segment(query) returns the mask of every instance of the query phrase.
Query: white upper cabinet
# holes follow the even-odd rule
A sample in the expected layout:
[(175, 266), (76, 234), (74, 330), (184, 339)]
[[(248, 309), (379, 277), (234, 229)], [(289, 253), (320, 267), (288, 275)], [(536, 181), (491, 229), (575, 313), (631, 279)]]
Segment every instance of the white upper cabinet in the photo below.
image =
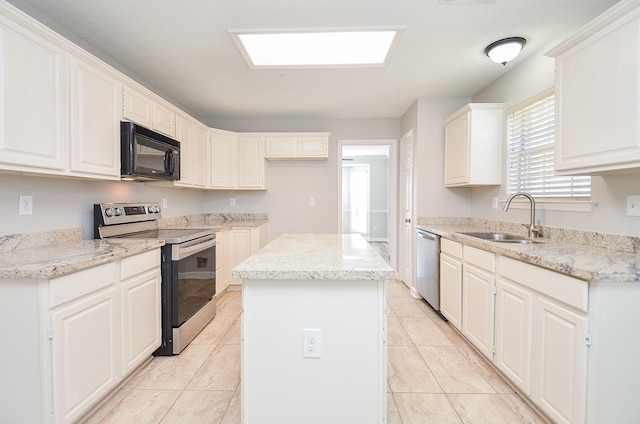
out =
[(60, 174), (68, 169), (69, 159), (68, 60), (68, 55), (55, 40), (55, 35), (43, 28), (39, 28), (35, 22), (28, 24), (34, 27), (25, 27), (4, 15), (8, 12), (3, 9), (0, 13), (0, 46), (2, 53), (0, 57), (0, 118), (2, 122), (0, 129), (0, 169)]
[(265, 189), (265, 146), (264, 137), (260, 136), (249, 136), (241, 135), (238, 137), (239, 151), (239, 164), (238, 187), (246, 189)]
[(638, 123), (640, 112), (640, 0), (626, 0), (619, 3), (592, 22), (575, 35), (550, 51), (548, 55), (556, 58), (556, 122), (555, 169), (557, 173), (566, 175), (577, 174), (598, 174), (640, 168), (640, 127)]
[(157, 99), (154, 99), (153, 94), (141, 88), (135, 88), (130, 85), (126, 85), (124, 89), (124, 118), (149, 129), (151, 129), (172, 138), (176, 138), (176, 113)]
[(210, 188), (232, 189), (237, 187), (238, 183), (238, 138), (236, 134), (222, 131), (215, 131), (211, 133), (210, 154)]
[(185, 186), (192, 186), (194, 181), (195, 167), (195, 144), (193, 141), (193, 129), (194, 125), (186, 118), (180, 115), (176, 115), (176, 135), (175, 139), (180, 142), (180, 180), (175, 182), (176, 185)]
[(478, 103), (471, 103), (457, 111), (444, 122), (445, 128), (445, 144), (444, 185), (448, 187), (462, 186), (495, 185), (501, 184), (502, 157), (503, 111), (503, 104), (499, 103), (482, 104)]
[(120, 133), (121, 99), (123, 84), (115, 72), (110, 72), (106, 67), (97, 65), (74, 57), (71, 62), (71, 172), (87, 173), (114, 179), (120, 179)]
[(196, 123), (194, 123), (193, 132), (193, 140), (195, 157), (193, 159), (193, 164), (194, 168), (193, 173), (193, 185), (196, 187), (207, 187), (208, 183), (209, 145), (208, 132), (207, 128)]
[(295, 160), (328, 159), (328, 145), (329, 133), (284, 133), (280, 134), (265, 134), (265, 158), (271, 160)]

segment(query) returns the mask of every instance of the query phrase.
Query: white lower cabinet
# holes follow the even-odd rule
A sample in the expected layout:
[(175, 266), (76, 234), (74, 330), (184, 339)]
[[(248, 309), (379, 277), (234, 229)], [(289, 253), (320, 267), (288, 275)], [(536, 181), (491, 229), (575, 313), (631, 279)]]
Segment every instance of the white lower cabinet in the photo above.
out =
[(462, 320), (462, 244), (445, 239), (441, 239), (440, 269), (440, 311), (456, 329), (461, 330)]
[(464, 245), (463, 252), (462, 314), (462, 334), (468, 338), (482, 354), (491, 359), (493, 358), (495, 283), (495, 254)]
[(556, 423), (586, 423), (588, 373), (587, 368), (589, 330), (587, 317), (588, 297), (588, 283), (574, 278), (508, 258), (499, 257), (496, 308), (496, 351), (495, 364), (513, 384), (532, 400), (534, 404)]
[(509, 379), (514, 384), (527, 395), (531, 396), (531, 379), (533, 323), (533, 296), (531, 292), (526, 290), (514, 283), (502, 278), (498, 278), (497, 283), (495, 323), (495, 364)]
[[(258, 227), (235, 227), (229, 230), (228, 239), (228, 252), (230, 256), (230, 269), (232, 269), (237, 265), (259, 250), (265, 245), (267, 236), (267, 226), (263, 225)], [(242, 280), (230, 278), (230, 283), (238, 285), (242, 284)]]
[(581, 423), (585, 421), (586, 408), (587, 370), (587, 361), (588, 347), (585, 341), (587, 333), (587, 319), (581, 314), (577, 314), (561, 304), (542, 298), (537, 298), (534, 316), (535, 332), (534, 340), (536, 344), (534, 366), (535, 380), (532, 400), (550, 417), (557, 423)]
[(120, 304), (121, 321), (122, 359), (122, 376), (129, 374), (156, 350), (161, 343), (161, 293), (160, 256), (156, 250), (132, 257), (125, 258), (121, 262)]
[(216, 233), (216, 295), (218, 296), (224, 292), (228, 287), (231, 281), (231, 265), (229, 247), (230, 243), (229, 238), (230, 231), (222, 231)]
[(0, 353), (0, 372), (2, 376), (0, 422), (71, 423), (80, 420), (160, 345), (160, 253), (157, 249), (49, 280), (37, 279), (0, 280), (0, 319), (12, 323), (6, 333), (7, 340), (12, 340)]
[(55, 422), (67, 423), (72, 422), (79, 417), (94, 403), (110, 390), (119, 381), (120, 373), (119, 352), (120, 348), (117, 313), (117, 291), (115, 287), (115, 272), (110, 275), (105, 274), (101, 277), (111, 279), (112, 286), (106, 291), (79, 301), (73, 301), (67, 306), (61, 308), (52, 314), (53, 332), (52, 344), (53, 390)]

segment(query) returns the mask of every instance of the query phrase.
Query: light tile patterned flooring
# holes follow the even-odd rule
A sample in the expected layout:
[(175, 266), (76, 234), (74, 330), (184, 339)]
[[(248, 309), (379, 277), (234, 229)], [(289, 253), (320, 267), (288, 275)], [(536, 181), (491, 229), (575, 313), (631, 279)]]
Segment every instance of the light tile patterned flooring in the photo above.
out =
[[(413, 299), (402, 282), (392, 281), (387, 283), (388, 347), (388, 424), (506, 423), (545, 423), (492, 369), (467, 343), (422, 300)], [(132, 378), (108, 401), (85, 422), (90, 424), (103, 423), (167, 424), (174, 423), (240, 424), (240, 335), (241, 291), (227, 291), (218, 300), (216, 317), (180, 355), (172, 357), (156, 357)]]

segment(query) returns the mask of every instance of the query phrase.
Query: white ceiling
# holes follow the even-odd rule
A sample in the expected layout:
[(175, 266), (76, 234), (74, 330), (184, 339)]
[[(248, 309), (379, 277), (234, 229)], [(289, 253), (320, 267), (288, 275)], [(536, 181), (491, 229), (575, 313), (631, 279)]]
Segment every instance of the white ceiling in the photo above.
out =
[[(577, 29), (617, 2), (613, 0), (497, 0), (488, 4), (453, 4), (456, 0), (130, 0), (8, 0), (13, 4), (55, 26), (59, 25), (89, 45), (113, 59), (112, 64), (127, 73), (133, 73), (174, 102), (201, 120), (234, 118), (399, 118), (418, 97), (470, 97), (530, 55), (548, 47), (548, 43)], [(229, 30), (270, 30), (391, 27), (405, 27), (394, 55), (386, 68), (253, 70), (249, 68), (229, 35)], [(510, 36), (522, 36), (528, 40), (520, 57), (505, 67), (491, 62), (482, 51), (491, 42)]]

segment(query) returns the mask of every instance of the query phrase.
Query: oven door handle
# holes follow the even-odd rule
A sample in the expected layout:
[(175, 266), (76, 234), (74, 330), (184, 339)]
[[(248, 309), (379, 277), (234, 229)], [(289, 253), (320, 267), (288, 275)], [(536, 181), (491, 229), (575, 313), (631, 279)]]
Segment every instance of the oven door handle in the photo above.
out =
[(172, 253), (172, 260), (180, 260), (187, 257), (199, 252), (210, 248), (216, 245), (216, 240), (215, 239), (207, 241), (207, 242), (186, 247), (181, 247), (178, 245), (173, 246), (174, 249)]

